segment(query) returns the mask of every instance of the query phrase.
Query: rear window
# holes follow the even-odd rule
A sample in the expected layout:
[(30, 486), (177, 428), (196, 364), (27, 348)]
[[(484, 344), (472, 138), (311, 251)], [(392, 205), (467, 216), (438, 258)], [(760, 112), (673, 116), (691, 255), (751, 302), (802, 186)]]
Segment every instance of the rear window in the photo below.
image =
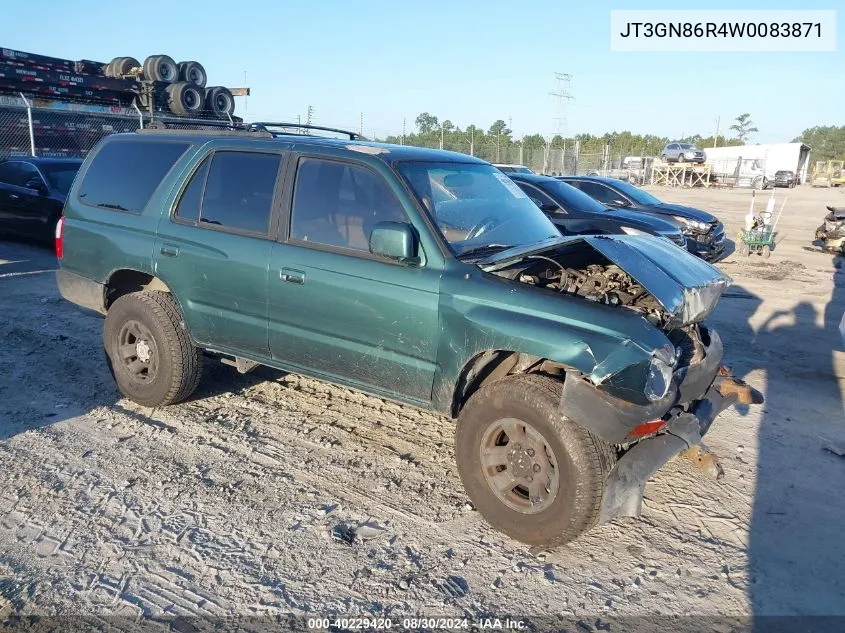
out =
[(147, 140), (108, 142), (95, 156), (81, 184), (79, 191), (79, 199), (85, 204), (102, 208), (139, 213), (144, 209), (161, 181), (179, 158), (189, 148), (189, 143), (177, 142), (159, 142)]

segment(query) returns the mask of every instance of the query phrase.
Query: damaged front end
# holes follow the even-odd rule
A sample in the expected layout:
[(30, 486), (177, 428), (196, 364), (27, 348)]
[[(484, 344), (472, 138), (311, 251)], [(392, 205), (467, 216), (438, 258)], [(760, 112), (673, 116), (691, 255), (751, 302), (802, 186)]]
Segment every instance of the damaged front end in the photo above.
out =
[[(639, 515), (645, 483), (668, 459), (688, 450), (706, 472), (716, 473), (719, 468), (701, 446), (701, 440), (717, 416), (733, 403), (762, 403), (761, 394), (733, 376), (722, 364), (723, 348), (719, 335), (701, 323), (711, 313), (731, 280), (711, 265), (663, 240), (645, 236), (611, 236), (578, 236), (544, 251), (502, 261), (484, 267), (488, 272), (566, 296), (577, 296), (589, 301), (638, 313), (643, 319), (642, 337), (629, 330), (628, 338), (596, 360), (591, 371), (567, 371), (561, 401), (561, 413), (617, 448), (618, 460), (607, 479), (600, 520)], [(664, 344), (655, 346), (654, 330), (662, 331)]]
[(827, 207), (829, 213), (825, 216), (823, 224), (817, 228), (815, 235), (815, 239), (821, 241), (824, 248), (831, 252), (845, 254), (845, 208)]

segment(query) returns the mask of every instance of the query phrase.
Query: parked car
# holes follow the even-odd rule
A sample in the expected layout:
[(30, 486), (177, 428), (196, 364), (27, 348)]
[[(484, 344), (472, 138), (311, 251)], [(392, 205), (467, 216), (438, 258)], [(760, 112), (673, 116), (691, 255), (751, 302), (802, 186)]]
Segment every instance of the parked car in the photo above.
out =
[(691, 207), (663, 202), (649, 193), (629, 183), (609, 178), (581, 176), (564, 176), (559, 179), (578, 188), (601, 203), (614, 208), (625, 208), (672, 219), (680, 224), (687, 240), (687, 247), (689, 251), (708, 261), (719, 261), (726, 247), (724, 226), (716, 217), (705, 211)]
[(614, 209), (600, 203), (578, 189), (554, 177), (524, 174), (509, 174), (509, 176), (549, 218), (557, 227), (563, 235), (608, 234), (625, 234), (654, 235), (666, 238), (685, 249), (686, 242), (679, 223), (647, 214), (620, 208)]
[(793, 188), (796, 183), (796, 178), (794, 172), (787, 170), (780, 170), (775, 172), (774, 178), (772, 182), (772, 187), (784, 187)]
[(720, 271), (665, 240), (643, 235), (563, 236), (514, 182), (487, 162), (457, 153), (360, 141), (264, 132), (150, 130), (106, 137), (88, 156), (71, 190), (57, 230), (58, 286), (65, 299), (105, 314), (102, 344), (120, 392), (143, 406), (158, 407), (186, 400), (199, 384), (206, 350), (245, 372), (260, 364), (308, 375), (456, 418), (455, 450), (460, 478), (475, 507), (494, 526), (522, 542), (549, 547), (569, 540), (610, 517), (638, 514), (646, 480), (669, 459), (697, 444), (722, 410), (736, 402), (761, 402), (761, 395), (722, 367), (723, 345), (716, 331), (704, 324), (730, 280)]
[(536, 173), (526, 166), (514, 164), (494, 164), (494, 166), (504, 173), (520, 173), (531, 174)]
[(704, 163), (706, 159), (706, 153), (692, 144), (686, 143), (669, 143), (663, 149), (660, 156), (664, 162), (675, 162), (682, 163), (686, 162), (697, 163)]
[(22, 157), (15, 157), (0, 163), (0, 231), (49, 242), (53, 241), (56, 223), (61, 215), (65, 199), (82, 161), (81, 159)]

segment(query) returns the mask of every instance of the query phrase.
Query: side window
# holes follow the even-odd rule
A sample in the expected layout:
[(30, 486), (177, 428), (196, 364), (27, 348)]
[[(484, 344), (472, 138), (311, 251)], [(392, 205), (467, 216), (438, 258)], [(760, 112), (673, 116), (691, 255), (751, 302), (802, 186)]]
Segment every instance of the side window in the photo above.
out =
[(598, 183), (590, 182), (580, 182), (580, 189), (598, 201), (605, 204), (609, 204), (620, 197), (620, 196), (607, 187), (604, 186)]
[(142, 140), (122, 140), (109, 142), (98, 151), (88, 169), (79, 189), (79, 198), (85, 204), (103, 208), (138, 213), (142, 212), (162, 180), (189, 145), (181, 142)]
[(205, 185), (206, 179), (209, 169), (210, 159), (206, 158), (200, 166), (194, 173), (188, 185), (183, 192), (181, 197), (177, 205), (174, 215), (182, 220), (193, 222), (198, 222), (203, 189)]
[(534, 186), (521, 182), (516, 182), (517, 186), (525, 192), (532, 201), (539, 207), (542, 205), (554, 205), (559, 208), (561, 206), (546, 194)]
[(33, 181), (36, 181), (44, 184), (39, 172), (37, 168), (30, 164), (21, 162), (19, 165), (18, 185), (25, 186)]
[(18, 184), (19, 171), (18, 167), (20, 163), (16, 161), (7, 161), (9, 162), (0, 163), (0, 183), (13, 184)]
[(369, 241), (372, 230), (377, 223), (385, 221), (408, 222), (407, 217), (391, 190), (379, 175), (362, 166), (313, 158), (302, 158), (298, 164), (293, 204), (290, 235), (291, 239), (369, 252)]
[(200, 222), (238, 230), (268, 234), (274, 193), (281, 160), (280, 154), (233, 151), (218, 151), (212, 156), (202, 200)]

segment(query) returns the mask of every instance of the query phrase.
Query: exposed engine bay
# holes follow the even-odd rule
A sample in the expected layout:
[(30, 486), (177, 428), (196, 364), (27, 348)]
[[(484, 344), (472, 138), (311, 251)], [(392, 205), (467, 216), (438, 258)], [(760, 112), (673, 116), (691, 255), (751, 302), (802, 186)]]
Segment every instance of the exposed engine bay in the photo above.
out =
[(604, 304), (625, 307), (641, 313), (655, 325), (661, 326), (665, 319), (665, 312), (659, 302), (628, 274), (615, 264), (590, 264), (581, 269), (567, 268), (553, 259), (542, 256), (528, 256), (524, 262), (528, 265), (522, 269), (503, 271), (502, 276), (516, 279), (520, 282), (564, 293), (577, 295)]
[(640, 313), (654, 326), (668, 330), (700, 322), (710, 314), (731, 280), (716, 268), (666, 240), (636, 235), (591, 235), (566, 238), (564, 243), (546, 249), (500, 259), (481, 266), (485, 271), (516, 281), (566, 295), (572, 295), (603, 304), (617, 306)]

